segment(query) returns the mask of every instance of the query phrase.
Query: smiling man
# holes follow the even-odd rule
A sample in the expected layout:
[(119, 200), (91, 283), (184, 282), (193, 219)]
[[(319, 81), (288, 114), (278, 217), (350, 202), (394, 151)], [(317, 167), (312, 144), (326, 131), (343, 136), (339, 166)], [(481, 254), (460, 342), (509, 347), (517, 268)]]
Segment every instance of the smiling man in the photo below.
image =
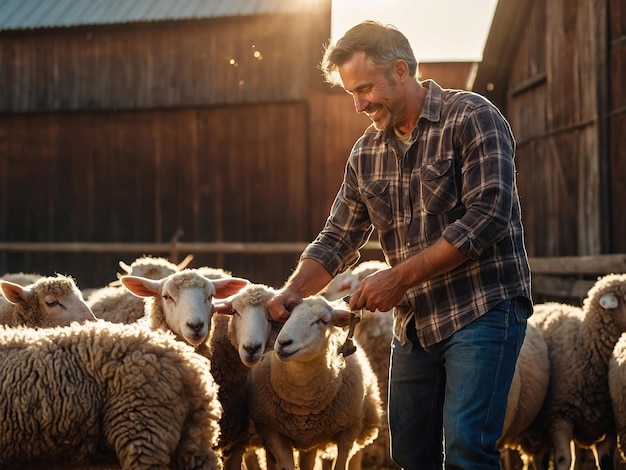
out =
[(297, 268), (268, 306), (274, 319), (285, 319), (302, 298), (320, 292), (333, 277), (358, 261), (360, 249), (376, 229), (389, 267), (364, 279), (350, 298), (350, 309), (394, 310), (394, 339), (392, 344), (389, 395), (389, 418), (392, 458), (404, 469), (500, 469), (496, 442), (502, 431), (510, 385), (532, 306), (529, 268), (524, 242), (514, 163), (515, 142), (509, 124), (495, 106), (480, 95), (464, 91), (442, 89), (434, 80), (419, 81), (415, 56), (406, 37), (393, 27), (368, 20), (350, 29), (337, 43), (327, 48), (321, 66), (328, 82), (341, 86), (353, 96), (356, 111), (367, 114), (373, 123), (355, 143), (345, 168), (344, 178), (323, 230), (302, 254)]

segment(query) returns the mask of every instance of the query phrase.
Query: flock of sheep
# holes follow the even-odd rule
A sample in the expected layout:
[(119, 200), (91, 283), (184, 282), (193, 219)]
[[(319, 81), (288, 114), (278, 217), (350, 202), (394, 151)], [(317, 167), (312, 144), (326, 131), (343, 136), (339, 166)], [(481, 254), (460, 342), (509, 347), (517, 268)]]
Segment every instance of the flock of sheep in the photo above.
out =
[[(81, 292), (72, 277), (11, 273), (0, 277), (0, 417), (0, 468), (15, 469), (41, 465), (93, 465), (104, 462), (125, 469), (342, 469), (398, 469), (390, 458), (386, 411), (386, 395), (392, 327), (392, 312), (350, 312), (341, 298), (352, 292), (364, 277), (387, 266), (377, 261), (364, 262), (334, 279), (322, 294), (305, 299), (282, 325), (270, 319), (265, 303), (276, 293), (272, 287), (253, 283), (218, 268), (188, 268), (189, 259), (177, 265), (162, 258), (144, 256), (129, 265), (119, 263), (125, 273), (107, 287)], [(592, 449), (597, 469), (614, 469), (626, 456), (626, 274), (611, 274), (599, 278), (580, 307), (556, 303), (538, 304), (528, 321), (526, 338), (521, 350), (509, 396), (504, 430), (498, 444), (502, 452), (519, 454), (525, 468), (562, 470), (581, 467), (580, 449)], [(350, 348), (353, 332), (356, 349)]]

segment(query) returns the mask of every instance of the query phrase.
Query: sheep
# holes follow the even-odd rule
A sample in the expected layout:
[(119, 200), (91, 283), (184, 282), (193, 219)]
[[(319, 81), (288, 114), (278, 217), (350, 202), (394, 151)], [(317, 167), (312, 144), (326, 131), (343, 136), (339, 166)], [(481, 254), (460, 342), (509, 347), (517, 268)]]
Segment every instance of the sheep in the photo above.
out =
[(352, 456), (377, 437), (382, 413), (378, 383), (364, 352), (358, 346), (354, 354), (345, 357), (338, 352), (345, 335), (341, 327), (348, 325), (351, 315), (349, 311), (335, 308), (322, 296), (312, 296), (296, 306), (278, 334), (273, 351), (267, 352), (250, 372), (249, 389), (249, 403), (252, 420), (269, 458), (282, 470), (294, 470), (294, 448), (299, 451), (301, 470), (313, 468), (318, 449), (336, 446), (335, 469), (345, 470)]
[(554, 461), (555, 470), (569, 469), (573, 460), (570, 444), (572, 440), (579, 446), (588, 447), (594, 450), (599, 468), (612, 468), (613, 450), (615, 440), (608, 380), (608, 365), (615, 345), (626, 328), (626, 274), (609, 274), (598, 279), (588, 293), (581, 308), (553, 302), (536, 306), (534, 315), (529, 318), (529, 322), (539, 327), (548, 346), (550, 362), (550, 381), (542, 413), (542, 421), (550, 437)]
[(525, 338), (520, 351), (508, 397), (507, 406), (502, 434), (497, 443), (498, 448), (502, 451), (509, 449), (516, 449), (522, 456), (526, 466), (531, 465), (538, 470), (545, 462), (545, 458), (549, 457), (549, 446), (545, 445), (548, 438), (537, 419), (543, 404), (547, 392), (550, 376), (550, 364), (547, 345), (540, 330), (535, 325), (527, 324)]
[[(623, 332), (614, 348), (609, 364), (608, 378), (612, 409), (614, 417), (617, 436), (617, 449), (622, 460), (626, 460), (626, 361), (626, 333)], [(622, 297), (619, 303), (623, 303), (626, 299)]]
[[(122, 286), (119, 279), (122, 275), (118, 273), (118, 280), (111, 283), (107, 286), (93, 291), (88, 297), (87, 302), (97, 318), (117, 323), (134, 323), (144, 315), (144, 304), (143, 299), (133, 295)], [(191, 261), (189, 256), (184, 261), (177, 265), (164, 258), (147, 256), (141, 256), (129, 265), (120, 260), (119, 266), (125, 271), (126, 275), (130, 275), (153, 279), (161, 279), (184, 268)]]
[(157, 469), (221, 469), (220, 454), (213, 450), (218, 438), (221, 410), (208, 361), (171, 335), (155, 332), (137, 325), (122, 325), (96, 320), (82, 325), (77, 323), (64, 327), (37, 329), (0, 327), (0, 394), (0, 468), (20, 469), (29, 464), (40, 468), (56, 463), (82, 465), (116, 459), (123, 470)]
[(82, 294), (71, 277), (58, 274), (54, 277), (41, 277), (35, 283), (25, 286), (5, 280), (0, 280), (0, 289), (4, 297), (0, 297), (0, 325), (38, 327), (67, 326), (73, 321), (81, 322), (95, 319), (94, 314), (84, 300)]
[(221, 431), (218, 446), (224, 454), (226, 469), (230, 466), (232, 461), (237, 459), (237, 455), (231, 458), (231, 448), (237, 444), (242, 433), (242, 426), (247, 433), (248, 423), (245, 413), (240, 413), (236, 410), (245, 403), (245, 384), (247, 380), (247, 370), (241, 363), (237, 352), (228, 340), (228, 316), (213, 315), (212, 297), (227, 297), (235, 294), (250, 281), (232, 277), (210, 280), (201, 274), (205, 271), (186, 269), (160, 280), (154, 280), (130, 275), (121, 277), (122, 284), (135, 295), (145, 298), (146, 320), (152, 329), (173, 332), (178, 339), (194, 347), (197, 352), (211, 360), (211, 370), (214, 378), (219, 387), (219, 398), (224, 411), (220, 424)]
[[(373, 312), (363, 309), (360, 323), (356, 327), (354, 337), (366, 353), (377, 377), (383, 403), (384, 414), (379, 435), (373, 443), (362, 450), (363, 468), (399, 468), (392, 459), (390, 453), (390, 438), (386, 415), (389, 374), (390, 355), (393, 336), (393, 316), (391, 311), (385, 312)], [(350, 270), (343, 272), (332, 280), (321, 294), (331, 301), (353, 293), (364, 278), (383, 269), (390, 268), (385, 262), (377, 260), (368, 260), (360, 263)]]

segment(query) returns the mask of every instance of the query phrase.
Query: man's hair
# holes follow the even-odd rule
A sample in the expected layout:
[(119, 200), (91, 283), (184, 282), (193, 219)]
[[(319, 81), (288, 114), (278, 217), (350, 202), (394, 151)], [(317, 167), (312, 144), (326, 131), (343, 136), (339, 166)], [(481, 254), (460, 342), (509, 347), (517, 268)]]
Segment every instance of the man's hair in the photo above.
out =
[(385, 73), (389, 73), (398, 59), (404, 60), (408, 66), (410, 76), (414, 76), (417, 72), (417, 61), (407, 38), (393, 25), (386, 25), (376, 21), (367, 20), (351, 28), (335, 44), (327, 46), (319, 68), (323, 71), (326, 81), (334, 85), (341, 85), (341, 80), (338, 73), (338, 68), (348, 61), (357, 52), (364, 52), (366, 57)]

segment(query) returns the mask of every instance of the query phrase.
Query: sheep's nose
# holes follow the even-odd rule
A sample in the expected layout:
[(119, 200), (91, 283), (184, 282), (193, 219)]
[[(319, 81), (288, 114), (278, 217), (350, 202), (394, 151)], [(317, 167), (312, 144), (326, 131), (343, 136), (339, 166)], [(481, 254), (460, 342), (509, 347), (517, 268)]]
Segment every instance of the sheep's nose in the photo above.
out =
[(290, 345), (294, 342), (293, 341), (289, 339), (284, 339), (286, 340), (279, 340), (278, 343), (280, 347), (285, 347)]
[(251, 357), (255, 355), (261, 348), (261, 344), (257, 343), (258, 344), (252, 344), (244, 345), (244, 349), (248, 352)]
[(204, 327), (204, 322), (200, 321), (198, 322), (187, 322), (186, 325), (191, 329), (196, 332), (200, 332)]

